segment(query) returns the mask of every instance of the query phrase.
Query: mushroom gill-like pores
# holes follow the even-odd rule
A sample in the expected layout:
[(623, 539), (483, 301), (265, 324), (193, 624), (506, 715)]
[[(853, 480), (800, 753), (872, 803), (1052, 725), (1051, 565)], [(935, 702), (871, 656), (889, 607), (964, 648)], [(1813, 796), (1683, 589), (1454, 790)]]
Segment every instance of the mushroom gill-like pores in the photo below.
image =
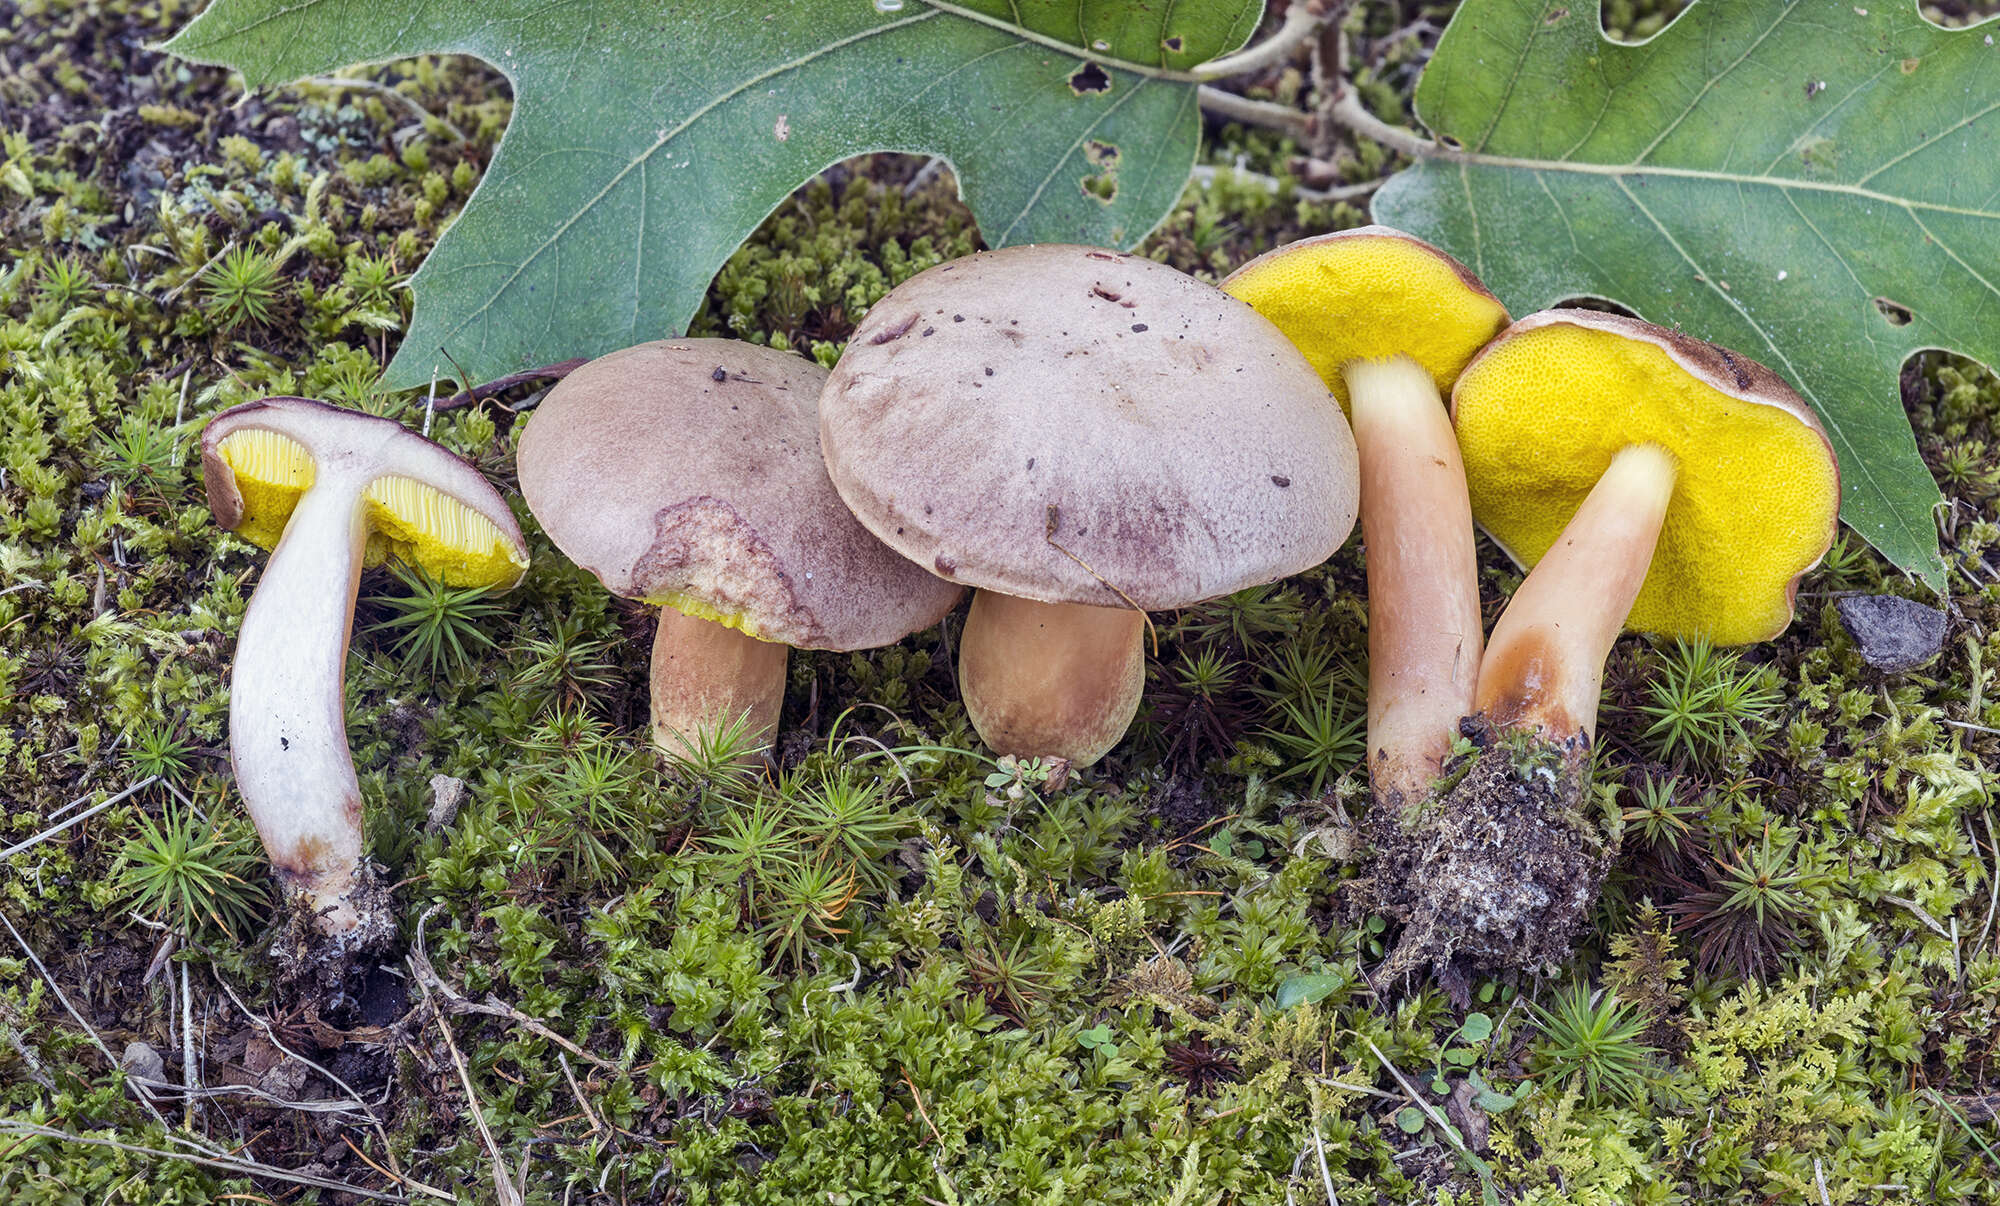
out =
[(1789, 625), (1798, 581), (1829, 548), (1837, 525), (1839, 481), (1835, 455), (1811, 408), (1769, 369), (1730, 351), (1631, 318), (1588, 311), (1558, 310), (1530, 315), (1503, 332), (1459, 377), (1452, 405), (1476, 520), (1529, 573), (1493, 629), (1465, 730), (1479, 748), (1436, 811), (1437, 824), (1414, 828), (1386, 855), (1401, 885), (1382, 904), (1408, 923), (1394, 962), (1401, 969), (1456, 960), (1483, 967), (1530, 967), (1562, 960), (1594, 899), (1610, 858), (1609, 844), (1586, 809), (1586, 787), (1604, 660), (1622, 630), (1704, 638), (1725, 646), (1771, 639)]
[(750, 746), (767, 739), (778, 723), (789, 647), (846, 651), (883, 646), (940, 621), (963, 591), (897, 556), (852, 518), (829, 482), (820, 456), (817, 405), (826, 370), (799, 357), (736, 340), (692, 339), (639, 344), (579, 367), (549, 392), (518, 439), (517, 462), (521, 489), (533, 514), (560, 549), (615, 594), (661, 606), (650, 667), (655, 744), (671, 755), (686, 756), (708, 737), (741, 721)]
[(821, 441), (831, 479), (859, 520), (904, 557), (976, 590), (961, 642), (960, 691), (975, 730), (998, 753), (1093, 763), (1121, 739), (1141, 699), (1144, 610), (1178, 608), (1308, 569), (1332, 554), (1352, 528), (1357, 495), (1354, 441), (1323, 383), (1282, 333), (1244, 303), (1148, 259), (1076, 245), (1031, 245), (986, 252), (931, 268), (898, 286), (873, 307), (853, 335), (821, 398)]
[(1372, 226), (1301, 240), (1258, 257), (1225, 279), (1221, 287), (1267, 316), (1297, 345), (1348, 409), (1360, 460), (1360, 519), (1367, 559), (1369, 625), (1368, 770), (1378, 813), (1388, 818), (1424, 800), (1438, 777), (1460, 718), (1472, 710), (1482, 634), (1474, 533), (1458, 446), (1442, 399), (1469, 360), (1509, 322), (1505, 309), (1463, 265), (1427, 243), (1387, 227)]
[(379, 886), (362, 849), (361, 796), (344, 728), (344, 667), (359, 576), (363, 568), (393, 557), (451, 585), (511, 588), (525, 571), (528, 551), (505, 502), (477, 470), (439, 445), (387, 419), (300, 398), (273, 397), (218, 412), (204, 430), (202, 450), (206, 497), (219, 524), (272, 552), (240, 625), (230, 684), (231, 757), (237, 785), (279, 879), (313, 941), (291, 957), (301, 973), (335, 984), (353, 957), (381, 949), (394, 935), (386, 891)]

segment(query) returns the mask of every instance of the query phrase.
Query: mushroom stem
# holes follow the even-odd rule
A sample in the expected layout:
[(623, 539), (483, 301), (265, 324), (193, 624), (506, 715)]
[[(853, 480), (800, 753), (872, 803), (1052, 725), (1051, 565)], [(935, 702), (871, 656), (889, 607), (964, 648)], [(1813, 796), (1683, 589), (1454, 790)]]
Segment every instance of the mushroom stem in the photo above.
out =
[(356, 594), (369, 528), (361, 495), (368, 482), (359, 475), (327, 472), (302, 496), (273, 551), (242, 620), (231, 680), (230, 732), (232, 761), (240, 792), (281, 883), (322, 932), (338, 937), (358, 930), (366, 919), (360, 793), (345, 733), (344, 668)]
[(1479, 676), (1477, 706), (1502, 731), (1538, 730), (1547, 740), (1583, 749), (1593, 740), (1604, 663), (1645, 580), (1678, 473), (1674, 457), (1657, 445), (1640, 443), (1620, 450), (1557, 540), (1523, 582), (1495, 626)]
[(1060, 757), (1079, 767), (1094, 763), (1120, 741), (1136, 713), (1144, 682), (1143, 632), (1145, 612), (1069, 603), (1043, 603), (982, 589), (974, 594), (962, 636), (959, 669), (961, 695), (975, 729), (991, 750), (1020, 757)]
[(783, 699), (789, 646), (763, 641), (728, 626), (662, 606), (653, 648), (650, 677), (653, 737), (656, 745), (671, 756), (685, 757), (701, 748), (703, 739), (742, 719), (746, 761), (759, 756), (777, 727)]
[(1367, 558), (1370, 668), (1368, 730), (1369, 774), (1376, 798), (1394, 803), (1423, 799), (1439, 775), (1460, 719), (1472, 710), (1481, 656), (1481, 624), (1472, 518), (1458, 442), (1431, 375), (1406, 355), (1350, 362), (1343, 366), (1360, 464), (1360, 511)]

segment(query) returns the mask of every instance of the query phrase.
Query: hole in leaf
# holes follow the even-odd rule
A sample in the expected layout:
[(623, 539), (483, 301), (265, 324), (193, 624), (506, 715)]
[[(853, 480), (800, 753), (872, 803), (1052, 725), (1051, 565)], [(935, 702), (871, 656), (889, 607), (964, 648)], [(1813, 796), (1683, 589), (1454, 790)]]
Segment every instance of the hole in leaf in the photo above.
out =
[(1890, 325), (1900, 327), (1910, 324), (1914, 319), (1913, 311), (1908, 307), (1883, 297), (1877, 297), (1873, 299), (1876, 308)]
[(1184, 49), (1184, 39), (1178, 34), (1165, 39), (1163, 45), (1169, 52), (1178, 53)]
[(1108, 167), (1115, 165), (1120, 155), (1120, 150), (1116, 145), (1096, 140), (1088, 140), (1085, 145), (1085, 153), (1087, 161), (1095, 166)]
[(1600, 6), (1600, 26), (1606, 36), (1614, 41), (1630, 43), (1644, 41), (1653, 37), (1675, 21), (1687, 7), (1687, 0), (1666, 0), (1656, 6), (1649, 4), (1621, 4), (1605, 3)]
[(1635, 312), (1621, 304), (1609, 299), (1593, 295), (1576, 295), (1556, 302), (1554, 308), (1580, 309), (1620, 315), (1635, 319), (1639, 317)]
[(1110, 79), (1102, 67), (1093, 62), (1087, 62), (1069, 77), (1069, 83), (1072, 91), (1080, 95), (1106, 92), (1110, 87)]

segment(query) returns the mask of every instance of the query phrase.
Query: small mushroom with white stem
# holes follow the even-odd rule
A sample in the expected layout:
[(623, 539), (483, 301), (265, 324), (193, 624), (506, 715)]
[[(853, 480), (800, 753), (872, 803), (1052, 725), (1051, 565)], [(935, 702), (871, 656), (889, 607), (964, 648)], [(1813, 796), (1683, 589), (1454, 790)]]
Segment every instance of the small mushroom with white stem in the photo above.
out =
[(1360, 519), (1367, 559), (1370, 658), (1367, 759), (1377, 825), (1425, 799), (1439, 775), (1460, 718), (1471, 709), (1481, 654), (1481, 620), (1474, 532), (1459, 448), (1442, 398), (1471, 358), (1509, 322), (1505, 309), (1461, 263), (1421, 240), (1387, 227), (1371, 226), (1301, 240), (1260, 256), (1233, 273), (1221, 286), (1268, 317), (1297, 345), (1347, 407), (1360, 459)]
[(751, 745), (764, 741), (778, 724), (789, 647), (849, 651), (887, 645), (942, 620), (963, 591), (897, 556), (854, 521), (829, 482), (819, 453), (817, 404), (826, 370), (800, 357), (736, 340), (691, 339), (647, 343), (612, 353), (572, 371), (538, 406), (517, 444), (517, 463), (523, 496), (552, 541), (615, 594), (661, 606), (651, 663), (652, 726), (658, 747), (684, 757), (706, 738), (740, 721)]
[(900, 554), (977, 589), (961, 640), (960, 691), (974, 728), (995, 752), (1089, 765), (1120, 741), (1135, 713), (1143, 687), (1145, 611), (1183, 607), (1314, 567), (1331, 554), (1351, 531), (1357, 502), (1354, 441), (1323, 383), (1282, 333), (1248, 306), (1180, 272), (1143, 258), (1077, 245), (1024, 245), (933, 266), (898, 286), (875, 305), (854, 333), (821, 398), (822, 442), (831, 479), (861, 522)]
[(1384, 853), (1394, 869), (1383, 905), (1407, 923), (1392, 969), (1456, 961), (1482, 967), (1535, 967), (1563, 960), (1596, 894), (1611, 854), (1585, 802), (1604, 661), (1622, 630), (1702, 638), (1727, 646), (1771, 639), (1788, 627), (1799, 580), (1829, 548), (1837, 526), (1840, 474), (1831, 446), (1811, 408), (1772, 371), (1728, 350), (1626, 317), (1581, 310), (1552, 310), (1517, 321), (1466, 368), (1453, 391), (1453, 411), (1476, 520), (1528, 573), (1494, 628), (1481, 666), (1474, 712), (1463, 727), (1480, 750), (1436, 809), (1436, 825), (1409, 828), (1403, 847)]
[(362, 851), (361, 795), (345, 733), (344, 668), (361, 569), (392, 558), (419, 568), (451, 586), (511, 588), (528, 566), (526, 545), (509, 508), (478, 470), (440, 446), (390, 420), (302, 398), (273, 397), (224, 409), (205, 426), (202, 445), (206, 497), (219, 524), (272, 552), (241, 623), (230, 684), (231, 757), (237, 785), (301, 927), (301, 943), (282, 952), (287, 978), (309, 977), (336, 989), (358, 957), (381, 951), (395, 935), (390, 900)]

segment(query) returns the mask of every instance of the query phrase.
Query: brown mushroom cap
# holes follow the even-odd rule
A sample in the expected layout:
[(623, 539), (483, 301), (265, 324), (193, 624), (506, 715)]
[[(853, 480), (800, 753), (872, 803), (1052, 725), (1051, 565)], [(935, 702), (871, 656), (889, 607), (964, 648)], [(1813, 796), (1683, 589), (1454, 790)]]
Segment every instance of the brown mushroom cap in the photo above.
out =
[(832, 480), (860, 521), (903, 555), (954, 581), (1040, 601), (1159, 609), (1183, 606), (1311, 568), (1335, 551), (1351, 529), (1357, 506), (1357, 461), (1352, 435), (1321, 379), (1279, 330), (1250, 307), (1173, 269), (1146, 259), (1077, 245), (1031, 245), (986, 252), (931, 268), (890, 291), (858, 326), (821, 399), (821, 440)]
[(799, 357), (734, 340), (694, 339), (646, 343), (607, 355), (570, 373), (540, 404), (518, 442), (521, 492), (553, 542), (618, 595), (663, 604), (740, 629), (760, 639), (806, 648), (849, 650), (882, 646), (941, 619), (962, 592), (897, 556), (856, 523), (828, 481), (818, 447), (817, 401), (826, 371)]

